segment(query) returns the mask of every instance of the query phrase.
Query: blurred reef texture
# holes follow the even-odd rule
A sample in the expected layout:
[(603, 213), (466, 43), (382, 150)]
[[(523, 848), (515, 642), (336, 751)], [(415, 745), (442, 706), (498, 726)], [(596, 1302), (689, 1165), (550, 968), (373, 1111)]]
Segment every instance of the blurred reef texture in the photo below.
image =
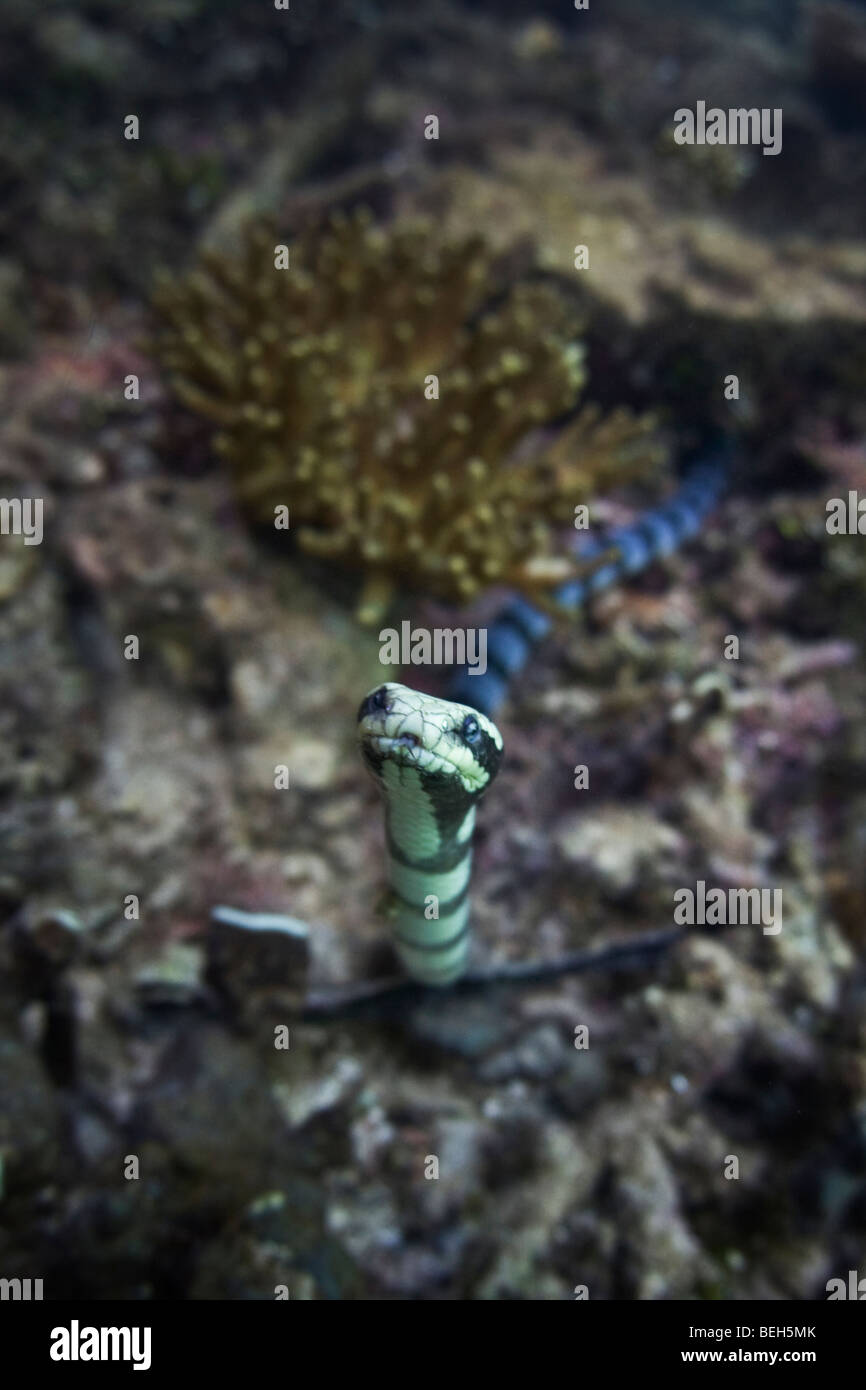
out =
[[(272, 1299), (276, 1283), (307, 1299), (570, 1299), (580, 1283), (597, 1299), (823, 1299), (827, 1279), (866, 1267), (866, 672), (863, 649), (866, 537), (827, 534), (826, 500), (866, 486), (866, 14), (855, 4), (596, 5), (497, 3), (254, 5), (194, 0), (58, 5), (5, 0), (0, 18), (0, 496), (45, 499), (43, 545), (0, 536), (0, 1137), (3, 1274), (44, 1278), (46, 1298)], [(784, 929), (696, 932), (670, 951), (530, 985), (406, 995), (328, 1014), (302, 1002), (392, 968), (373, 909), (383, 882), (381, 814), (353, 748), (358, 699), (383, 677), (376, 636), (355, 619), (363, 579), (385, 569), (396, 616), (454, 625), (453, 598), (474, 593), (473, 616), (534, 559), (556, 555), (564, 495), (615, 526), (671, 487), (670, 467), (634, 424), (650, 414), (673, 458), (718, 427), (735, 436), (742, 464), (730, 495), (696, 544), (595, 604), (586, 623), (561, 626), (514, 688), (502, 722), (509, 757), (478, 821), (474, 894), (479, 962), (490, 966), (640, 939), (670, 924), (674, 889), (697, 882), (783, 889)], [(782, 153), (672, 146), (673, 110), (701, 101), (784, 109)], [(410, 548), (399, 508), (453, 526), (489, 481), (497, 491), (489, 548)], [(310, 933), (260, 956), (209, 917), (215, 902), (304, 920)], [(256, 299), (256, 257), (270, 224), (298, 258), (282, 299)], [(298, 547), (248, 523), (284, 501), (297, 519)], [(526, 368), (511, 402), (495, 399), (517, 358)], [(439, 403), (422, 396), (427, 371), (451, 380)], [(164, 319), (154, 328), (149, 299), (159, 276)], [(594, 413), (572, 412), (585, 375)], [(591, 768), (591, 790), (574, 791), (575, 765)], [(304, 290), (307, 258), (329, 284)], [(139, 140), (123, 140), (126, 114), (139, 115)], [(730, 633), (740, 635), (739, 661), (721, 658)], [(123, 1178), (126, 1154), (140, 1157), (140, 1180)]]
[[(479, 237), (440, 244), (430, 221), (400, 223), (386, 232), (362, 211), (336, 217), (289, 249), (269, 223), (247, 226), (238, 257), (206, 250), (203, 265), (179, 283), (161, 284), (154, 301), (166, 324), (154, 344), (179, 400), (219, 426), (213, 448), (230, 466), (242, 504), (272, 526), (278, 508), (290, 509), (302, 550), (358, 568), (367, 575), (358, 610), (365, 621), (379, 620), (396, 587), (463, 603), (494, 583), (531, 590), (546, 582), (530, 565), (556, 558), (555, 527), (570, 526), (575, 505), (660, 461), (650, 419), (634, 423), (623, 412), (602, 423), (589, 408), (521, 462), (512, 457), (528, 434), (571, 410), (585, 378), (573, 310), (548, 286), (527, 284), (512, 289), (496, 308), (481, 312), (494, 287), (490, 256)], [(559, 545), (563, 564), (548, 571), (547, 586), (570, 575), (566, 549)]]

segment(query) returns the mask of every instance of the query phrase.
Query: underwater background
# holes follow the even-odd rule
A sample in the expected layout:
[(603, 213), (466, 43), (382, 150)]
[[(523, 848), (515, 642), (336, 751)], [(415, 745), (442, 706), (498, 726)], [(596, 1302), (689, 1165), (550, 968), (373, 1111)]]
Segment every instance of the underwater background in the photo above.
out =
[[(40, 3), (0, 0), (0, 496), (43, 503), (44, 535), (33, 545), (4, 521), (0, 557), (0, 1277), (43, 1278), (46, 1298), (424, 1300), (691, 1299), (824, 1299), (828, 1280), (866, 1269), (866, 750), (864, 669), (866, 408), (866, 5), (845, 2), (597, 3), (438, 0), (418, 7), (350, 0)], [(475, 960), (487, 983), (377, 990), (395, 969), (378, 905), (385, 876), (382, 810), (355, 748), (358, 702), (383, 679), (443, 690), (443, 671), (382, 667), (380, 629), (486, 624), (514, 588), (539, 598), (562, 576), (576, 504), (601, 528), (623, 526), (674, 493), (684, 460), (722, 437), (733, 458), (727, 492), (689, 545), (555, 625), (497, 711), (507, 759), (479, 814), (473, 884)], [(782, 928), (710, 926), (673, 937), (675, 892), (698, 884), (780, 891)], [(674, 114), (697, 105), (782, 112), (781, 146), (678, 143)], [(266, 913), (297, 929), (254, 934), (236, 913)], [(550, 961), (547, 977), (507, 980), (509, 966)], [(848, 530), (827, 525), (831, 500), (843, 499)]]

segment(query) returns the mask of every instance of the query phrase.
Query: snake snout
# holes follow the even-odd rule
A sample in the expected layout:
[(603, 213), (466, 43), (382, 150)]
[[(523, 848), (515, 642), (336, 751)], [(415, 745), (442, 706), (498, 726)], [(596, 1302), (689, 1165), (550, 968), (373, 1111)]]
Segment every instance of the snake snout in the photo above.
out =
[(390, 709), (390, 704), (388, 687), (384, 684), (368, 694), (361, 703), (357, 716), (359, 721), (376, 712), (383, 712), (387, 713)]

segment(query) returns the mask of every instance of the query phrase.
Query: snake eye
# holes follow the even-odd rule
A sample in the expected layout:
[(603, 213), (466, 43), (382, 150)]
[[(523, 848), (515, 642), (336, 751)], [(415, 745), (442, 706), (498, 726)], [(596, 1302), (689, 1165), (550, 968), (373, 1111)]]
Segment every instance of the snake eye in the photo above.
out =
[(463, 738), (467, 743), (474, 743), (478, 741), (481, 733), (481, 729), (478, 721), (473, 715), (467, 715), (464, 721), (460, 731)]

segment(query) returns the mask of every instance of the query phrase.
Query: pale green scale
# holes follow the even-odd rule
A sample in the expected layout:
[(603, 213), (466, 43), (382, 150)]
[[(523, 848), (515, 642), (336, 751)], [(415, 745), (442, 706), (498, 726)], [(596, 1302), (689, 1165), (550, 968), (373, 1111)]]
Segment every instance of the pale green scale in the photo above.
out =
[(389, 883), (402, 899), (421, 904), (429, 894), (434, 893), (440, 901), (448, 901), (463, 891), (471, 877), (471, 851), (462, 862), (452, 870), (441, 873), (409, 868), (391, 856), (389, 858)]
[(399, 941), (395, 942), (395, 949), (407, 973), (420, 982), (432, 985), (446, 985), (454, 982), (464, 973), (467, 965), (470, 945), (469, 935), (464, 930), (468, 920), (469, 904), (465, 902), (459, 913), (449, 919), (455, 934), (460, 933), (459, 938), (453, 946), (434, 954), (419, 948), (414, 948)]
[(436, 854), (442, 840), (431, 801), (421, 790), (420, 775), (417, 770), (385, 761), (382, 776), (389, 808), (388, 819), (392, 837), (400, 850), (413, 859), (429, 858)]

